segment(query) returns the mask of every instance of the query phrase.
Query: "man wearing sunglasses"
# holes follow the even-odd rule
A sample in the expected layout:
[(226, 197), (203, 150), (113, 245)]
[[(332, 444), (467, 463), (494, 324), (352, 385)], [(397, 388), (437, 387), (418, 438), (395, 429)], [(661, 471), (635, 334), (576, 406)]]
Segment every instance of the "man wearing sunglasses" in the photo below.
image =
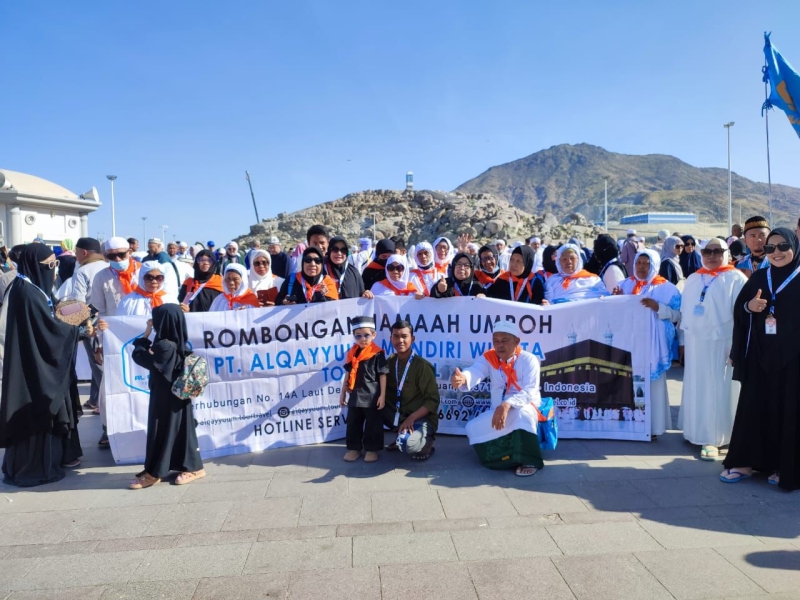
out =
[(769, 225), (766, 219), (761, 216), (755, 216), (750, 218), (745, 222), (744, 231), (744, 242), (748, 249), (749, 253), (745, 258), (737, 263), (736, 267), (741, 271), (749, 278), (755, 270), (769, 267), (769, 263), (764, 252), (764, 246), (770, 231)]

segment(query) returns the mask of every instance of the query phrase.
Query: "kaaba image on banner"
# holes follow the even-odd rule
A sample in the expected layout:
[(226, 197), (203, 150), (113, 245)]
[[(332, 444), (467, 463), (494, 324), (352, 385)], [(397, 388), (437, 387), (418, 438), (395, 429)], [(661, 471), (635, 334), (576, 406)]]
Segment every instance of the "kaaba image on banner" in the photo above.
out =
[(600, 407), (625, 408), (634, 408), (632, 356), (631, 352), (592, 340), (584, 340), (546, 353), (546, 359), (541, 366), (541, 396), (559, 399), (575, 399), (574, 405)]

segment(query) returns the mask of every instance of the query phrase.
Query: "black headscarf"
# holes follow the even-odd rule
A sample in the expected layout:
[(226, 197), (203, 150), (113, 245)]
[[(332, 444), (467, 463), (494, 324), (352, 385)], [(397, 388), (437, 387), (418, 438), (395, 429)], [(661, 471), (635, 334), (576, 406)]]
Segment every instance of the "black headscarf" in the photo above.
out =
[[(469, 291), (474, 279), (474, 264), (470, 255), (464, 252), (459, 252), (454, 257), (450, 265), (451, 275), (450, 273), (454, 285), (458, 285), (464, 295), (469, 295)], [(466, 258), (470, 263), (470, 274), (465, 280), (457, 280), (455, 276), (455, 263), (461, 258)]]
[(164, 304), (152, 310), (153, 330), (155, 333), (154, 344), (162, 340), (170, 341), (176, 345), (178, 355), (183, 358), (192, 353), (188, 343), (188, 330), (184, 314), (178, 304)]
[[(679, 260), (684, 276), (687, 278), (703, 266), (700, 254), (696, 249), (696, 241), (694, 237), (690, 235), (685, 235), (680, 237), (684, 243), (684, 251), (679, 255)], [(686, 245), (690, 241), (694, 246), (695, 250), (689, 252)]]
[[(481, 247), (478, 252), (477, 257), (477, 266), (483, 271), (489, 275), (494, 276), (497, 274), (500, 269), (499, 264), (499, 257), (497, 249), (494, 244), (488, 244)], [(484, 269), (480, 257), (484, 252), (491, 252), (495, 259), (496, 266), (494, 272), (489, 272)]]
[(346, 240), (341, 236), (335, 236), (329, 240), (325, 264), (326, 272), (338, 280), (340, 280), (347, 268), (348, 263), (346, 259), (340, 266), (333, 263), (330, 257), (332, 247), (336, 244), (344, 245), (347, 250), (346, 256), (349, 256), (349, 246)]
[[(215, 266), (216, 260), (213, 252), (207, 249), (204, 249), (196, 253), (194, 260), (194, 280), (203, 283), (209, 280), (215, 274)], [(212, 262), (210, 269), (205, 273), (200, 270), (198, 266), (198, 260), (202, 257), (208, 257)]]
[(544, 249), (543, 254), (543, 268), (546, 273), (555, 274), (558, 272), (557, 266), (555, 260), (555, 256), (558, 249), (560, 245), (556, 246), (550, 245)]
[(528, 277), (530, 275), (534, 265), (535, 253), (531, 247), (527, 245), (522, 245), (517, 247), (512, 251), (512, 255), (517, 254), (521, 255), (524, 263), (524, 269), (522, 273), (519, 277), (523, 279)]
[(792, 261), (788, 264), (782, 267), (771, 266), (773, 290), (777, 289), (791, 274), (797, 267), (800, 262), (800, 254), (798, 251), (798, 239), (796, 235), (792, 230), (782, 227), (771, 230), (765, 243), (769, 244), (772, 237), (777, 236), (781, 236), (791, 245), (794, 255)]
[[(394, 254), (396, 250), (395, 243), (390, 239), (383, 239), (377, 242), (375, 253), (375, 258), (376, 262), (377, 262), (381, 254), (390, 253)], [(385, 259), (382, 264), (385, 266)]]
[[(324, 257), (318, 248), (309, 246), (304, 251), (302, 257), (302, 263), (300, 267), (300, 272), (304, 280), (310, 285), (316, 285), (324, 276), (324, 270), (322, 269), (324, 261)], [(320, 268), (320, 275), (313, 277), (307, 275), (304, 270), (305, 257), (313, 254), (317, 255), (321, 261)]]
[(47, 259), (54, 254), (52, 248), (43, 244), (33, 243), (25, 246), (21, 254), (18, 263), (18, 272), (26, 277), (35, 285), (49, 296), (52, 296), (52, 290), (55, 280), (55, 270), (49, 268), (40, 262)]
[(601, 268), (610, 261), (611, 261), (619, 257), (619, 248), (615, 239), (610, 234), (600, 234), (594, 242), (593, 247), (594, 257)]

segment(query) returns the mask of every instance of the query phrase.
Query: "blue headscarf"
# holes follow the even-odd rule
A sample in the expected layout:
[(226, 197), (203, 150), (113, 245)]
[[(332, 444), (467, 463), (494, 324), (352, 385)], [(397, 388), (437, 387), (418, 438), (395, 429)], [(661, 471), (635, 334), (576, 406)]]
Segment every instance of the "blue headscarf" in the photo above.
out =
[[(680, 265), (683, 271), (684, 277), (688, 278), (692, 274), (703, 266), (701, 256), (699, 252), (696, 249), (690, 252), (687, 252), (687, 247), (685, 246), (683, 251), (680, 255), (679, 259)], [(681, 237), (685, 245), (689, 242), (693, 243), (697, 248), (694, 236), (689, 235), (685, 235)]]

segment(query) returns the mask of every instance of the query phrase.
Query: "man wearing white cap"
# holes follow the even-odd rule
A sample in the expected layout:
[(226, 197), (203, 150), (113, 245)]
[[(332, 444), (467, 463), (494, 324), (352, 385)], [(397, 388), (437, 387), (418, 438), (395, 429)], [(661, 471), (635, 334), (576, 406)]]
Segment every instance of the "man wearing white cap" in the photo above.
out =
[(452, 387), (466, 393), (482, 380), (489, 379), (491, 392), (491, 409), (470, 420), (465, 429), (470, 444), (474, 446), (482, 463), (489, 468), (516, 468), (515, 475), (523, 477), (531, 476), (544, 466), (537, 434), (538, 417), (536, 408), (540, 406), (539, 378), (540, 368), (538, 359), (532, 354), (521, 349), (519, 326), (509, 321), (498, 321), (494, 326), (492, 341), (493, 348), (485, 353), (470, 367), (462, 371), (456, 368), (451, 378)]
[(290, 263), (288, 253), (281, 251), (281, 244), (279, 239), (276, 235), (269, 238), (267, 249), (271, 257), (271, 270), (274, 275), (286, 279), (290, 273), (289, 272), (289, 265)]
[(636, 230), (630, 228), (627, 232), (627, 237), (621, 248), (620, 260), (622, 261), (625, 266), (628, 273), (633, 273), (635, 260), (636, 255), (639, 251), (638, 239), (636, 235)]
[(351, 264), (361, 273), (362, 273), (367, 264), (369, 264), (373, 259), (372, 239), (368, 238), (359, 238), (359, 248), (358, 252), (352, 253), (348, 259)]
[(508, 248), (505, 240), (501, 239), (497, 239), (494, 243), (497, 250), (498, 255), (498, 259), (497, 263), (499, 268), (503, 270), (508, 271), (511, 253)]
[(663, 229), (658, 232), (657, 237), (657, 242), (649, 248), (656, 251), (660, 254), (662, 252), (664, 241), (665, 243), (666, 238), (670, 236), (669, 230)]
[(543, 255), (544, 249), (542, 246), (542, 239), (536, 236), (534, 236), (529, 239), (529, 246), (534, 250), (534, 261), (532, 270), (533, 274), (543, 270)]
[(179, 241), (178, 244), (179, 251), (177, 255), (178, 259), (187, 260), (192, 260), (192, 257), (189, 251), (189, 244), (185, 241)]

